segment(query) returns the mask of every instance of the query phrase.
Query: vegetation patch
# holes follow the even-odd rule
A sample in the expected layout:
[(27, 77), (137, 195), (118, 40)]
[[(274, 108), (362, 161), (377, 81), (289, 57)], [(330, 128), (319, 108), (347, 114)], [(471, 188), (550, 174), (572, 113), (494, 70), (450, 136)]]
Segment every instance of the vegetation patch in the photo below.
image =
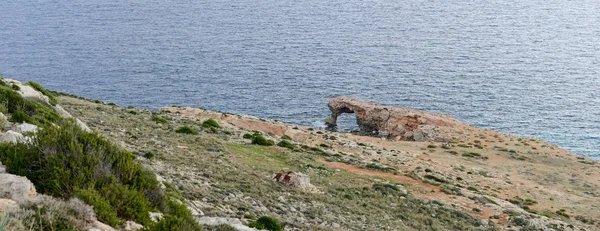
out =
[(464, 157), (476, 158), (480, 158), (483, 156), (479, 153), (475, 152), (465, 152), (461, 155)]
[(254, 144), (264, 146), (273, 146), (275, 141), (267, 139), (260, 133), (258, 132), (255, 132), (252, 136), (251, 143)]
[(198, 133), (199, 132), (195, 130), (195, 129), (188, 126), (184, 126), (179, 128), (174, 132), (184, 134), (188, 134), (197, 135)]
[(14, 122), (26, 122), (37, 125), (47, 125), (59, 122), (60, 117), (54, 110), (32, 99), (26, 99), (14, 90), (8, 87), (0, 86), (0, 112), (12, 114), (11, 120)]
[(163, 116), (153, 115), (151, 119), (156, 122), (159, 123), (163, 124), (167, 124), (168, 122), (168, 120), (164, 117)]
[(277, 145), (277, 146), (282, 147), (284, 147), (292, 150), (295, 149), (295, 145), (290, 142), (286, 140), (281, 140)]
[(279, 231), (283, 230), (283, 228), (278, 222), (276, 219), (266, 216), (262, 216), (256, 221), (249, 223), (249, 227), (256, 228), (256, 229), (274, 231)]
[(134, 155), (119, 148), (97, 134), (84, 132), (72, 120), (64, 120), (56, 126), (51, 125), (42, 127), (28, 143), (6, 143), (0, 145), (0, 161), (6, 165), (6, 172), (26, 177), (33, 182), (40, 193), (60, 198), (66, 198), (78, 197), (94, 207), (99, 220), (113, 226), (117, 226), (128, 220), (132, 220), (150, 228), (154, 225), (149, 216), (149, 211), (161, 211), (174, 218), (183, 219), (184, 224), (190, 224), (191, 215), (187, 216), (161, 189), (154, 173), (142, 167), (136, 163)]
[(202, 124), (202, 127), (207, 128), (213, 128), (218, 129), (216, 128), (221, 128), (221, 126), (216, 120), (212, 119), (207, 119), (209, 120), (205, 120)]

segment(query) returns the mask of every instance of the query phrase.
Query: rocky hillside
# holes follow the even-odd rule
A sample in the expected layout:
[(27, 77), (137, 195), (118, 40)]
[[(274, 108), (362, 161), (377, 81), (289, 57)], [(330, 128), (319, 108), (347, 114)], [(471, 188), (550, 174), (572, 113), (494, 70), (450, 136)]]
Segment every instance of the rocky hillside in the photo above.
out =
[(70, 97), (59, 97), (58, 101), (64, 108), (91, 128), (137, 156), (137, 161), (157, 174), (166, 187), (178, 189), (181, 193), (178, 197), (188, 206), (196, 220), (207, 230), (253, 230), (247, 226), (257, 227), (257, 219), (266, 216), (275, 220), (286, 230), (600, 230), (599, 196), (600, 163), (572, 155), (554, 145), (535, 139), (511, 136), (462, 124), (448, 116), (439, 116), (407, 109), (398, 109), (352, 100), (352, 106), (332, 106), (330, 101), (333, 117), (342, 113), (354, 112), (370, 136), (331, 132), (239, 115), (184, 107), (166, 107), (159, 111), (122, 107)]
[(137, 162), (134, 155), (120, 148), (91, 130), (86, 124), (73, 117), (58, 104), (57, 95), (32, 82), (24, 83), (9, 79), (0, 79), (0, 231), (43, 230), (92, 230), (96, 231), (129, 230), (201, 230), (176, 189), (167, 187), (158, 181), (155, 174)]

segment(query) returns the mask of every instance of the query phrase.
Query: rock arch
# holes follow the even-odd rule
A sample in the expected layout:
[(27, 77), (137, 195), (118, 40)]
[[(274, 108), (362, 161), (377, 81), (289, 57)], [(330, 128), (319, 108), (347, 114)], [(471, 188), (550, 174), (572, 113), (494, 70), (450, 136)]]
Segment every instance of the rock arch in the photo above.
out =
[(412, 109), (389, 107), (378, 104), (362, 101), (348, 97), (341, 96), (334, 98), (329, 98), (328, 104), (331, 114), (325, 121), (326, 125), (330, 127), (337, 126), (337, 118), (344, 113), (351, 113), (355, 114), (361, 135), (375, 136), (398, 140), (421, 141), (447, 141), (451, 138), (443, 135), (439, 128), (444, 127), (450, 128), (464, 126), (464, 125), (450, 116), (434, 114)]

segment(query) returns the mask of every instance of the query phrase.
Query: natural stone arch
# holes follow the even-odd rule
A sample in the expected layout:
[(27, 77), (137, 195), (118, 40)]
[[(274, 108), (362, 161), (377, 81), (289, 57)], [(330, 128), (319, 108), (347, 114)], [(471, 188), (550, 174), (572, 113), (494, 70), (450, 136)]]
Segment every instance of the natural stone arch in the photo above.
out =
[(356, 117), (357, 123), (359, 127), (361, 135), (375, 136), (389, 138), (398, 140), (421, 141), (431, 141), (435, 140), (444, 141), (451, 139), (448, 137), (444, 137), (438, 132), (440, 127), (456, 127), (465, 125), (450, 116), (424, 112), (412, 109), (389, 107), (378, 104), (362, 101), (352, 98), (340, 96), (335, 98), (330, 98), (328, 104), (331, 114), (325, 121), (326, 125), (330, 127), (337, 127), (337, 120), (340, 115), (344, 113), (353, 113)]

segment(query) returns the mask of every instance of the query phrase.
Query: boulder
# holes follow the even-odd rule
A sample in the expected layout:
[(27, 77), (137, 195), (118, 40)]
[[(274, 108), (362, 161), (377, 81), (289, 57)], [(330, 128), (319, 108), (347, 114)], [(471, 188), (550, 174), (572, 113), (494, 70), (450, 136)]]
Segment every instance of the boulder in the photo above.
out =
[(11, 130), (18, 133), (32, 132), (34, 133), (38, 131), (38, 127), (35, 125), (24, 122), (25, 123), (19, 124), (14, 124)]
[(273, 179), (284, 184), (289, 187), (297, 189), (301, 191), (308, 192), (316, 193), (319, 192), (316, 187), (313, 186), (310, 182), (310, 177), (307, 175), (299, 172), (295, 172), (289, 171), (291, 172), (283, 173), (276, 173)]
[(88, 231), (116, 231), (116, 229), (115, 229), (110, 226), (103, 223), (99, 221), (95, 221), (91, 228), (88, 229)]
[(374, 103), (367, 102), (348, 97), (341, 96), (334, 98), (329, 98), (328, 104), (331, 114), (325, 121), (326, 125), (333, 127), (337, 126), (337, 117), (343, 113), (354, 113), (358, 123), (361, 135), (383, 137), (397, 140), (418, 141), (449, 141), (450, 137), (441, 132), (439, 128), (457, 128), (466, 126), (452, 117), (447, 115), (442, 115), (420, 111), (413, 109), (390, 107)]
[(121, 229), (121, 230), (126, 231), (134, 231), (139, 230), (145, 228), (142, 225), (132, 221), (128, 221), (124, 223)]
[(16, 143), (23, 139), (23, 135), (20, 133), (13, 131), (8, 131), (0, 136), (0, 143)]
[(0, 173), (6, 173), (6, 166), (4, 166), (0, 161)]
[(4, 174), (0, 174), (0, 198), (4, 198), (13, 200), (19, 203), (35, 199), (37, 197), (37, 193), (34, 184), (25, 177), (8, 174), (2, 173)]

